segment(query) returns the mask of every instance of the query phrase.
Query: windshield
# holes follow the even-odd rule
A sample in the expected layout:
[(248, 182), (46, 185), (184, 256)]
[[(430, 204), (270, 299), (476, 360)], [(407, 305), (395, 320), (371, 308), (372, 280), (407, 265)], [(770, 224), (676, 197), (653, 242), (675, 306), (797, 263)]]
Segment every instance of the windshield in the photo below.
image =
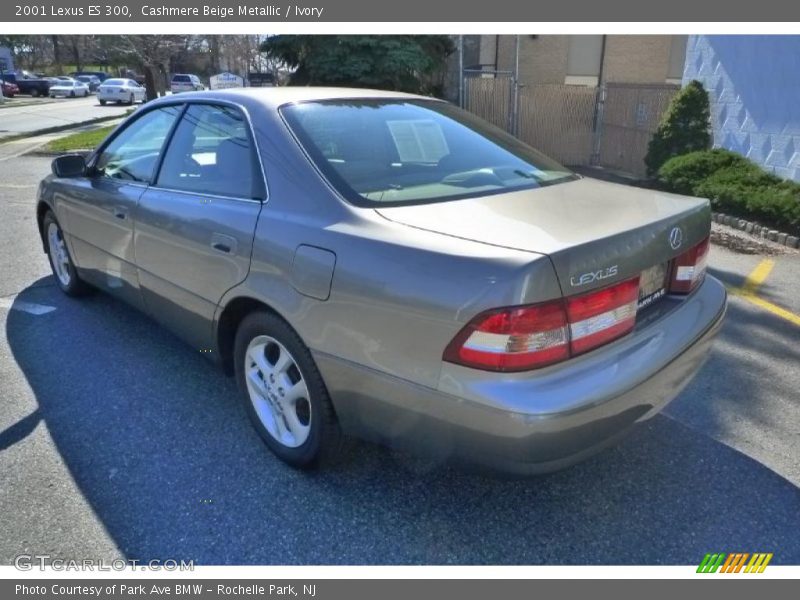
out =
[(365, 206), (414, 204), (457, 199), (540, 187), (577, 179), (576, 175), (564, 167), (501, 130), (454, 106), (438, 101), (381, 99), (307, 101), (283, 107), (281, 113), (315, 164), (344, 197), (356, 204)]

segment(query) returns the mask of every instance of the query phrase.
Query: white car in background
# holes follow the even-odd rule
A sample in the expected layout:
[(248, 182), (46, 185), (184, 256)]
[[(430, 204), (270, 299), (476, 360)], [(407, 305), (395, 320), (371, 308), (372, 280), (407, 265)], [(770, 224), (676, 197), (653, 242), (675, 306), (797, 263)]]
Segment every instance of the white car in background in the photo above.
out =
[(97, 97), (101, 105), (105, 105), (108, 102), (112, 102), (132, 104), (145, 101), (146, 95), (145, 87), (131, 79), (116, 78), (104, 80), (97, 90)]
[(54, 98), (59, 96), (68, 97), (86, 97), (90, 95), (90, 89), (88, 85), (80, 81), (72, 79), (64, 79), (58, 78), (58, 81), (49, 87), (49, 97)]

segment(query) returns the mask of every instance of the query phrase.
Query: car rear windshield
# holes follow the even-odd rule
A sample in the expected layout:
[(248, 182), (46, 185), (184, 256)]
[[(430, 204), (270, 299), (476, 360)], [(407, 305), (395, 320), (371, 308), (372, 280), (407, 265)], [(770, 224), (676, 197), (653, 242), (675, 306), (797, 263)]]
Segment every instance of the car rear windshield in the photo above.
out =
[(498, 128), (461, 109), (440, 101), (380, 99), (343, 99), (296, 103), (282, 107), (281, 114), (312, 160), (334, 187), (348, 200), (362, 206), (417, 204), (458, 199), (535, 188), (573, 180), (578, 177), (566, 168)]
[(108, 79), (104, 81), (105, 86), (106, 85), (115, 86), (122, 86), (127, 84), (126, 80), (118, 79)]

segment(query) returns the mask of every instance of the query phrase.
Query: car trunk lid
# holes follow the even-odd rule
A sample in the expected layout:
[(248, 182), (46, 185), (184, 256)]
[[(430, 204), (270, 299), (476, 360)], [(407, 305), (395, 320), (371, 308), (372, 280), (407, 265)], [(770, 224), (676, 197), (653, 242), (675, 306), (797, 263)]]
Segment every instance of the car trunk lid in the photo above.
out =
[(585, 178), (574, 181), (535, 189), (446, 202), (379, 208), (377, 213), (394, 222), (455, 237), (550, 256), (565, 296), (574, 295), (640, 275), (645, 279), (657, 280), (670, 261), (707, 237), (710, 229), (710, 207), (707, 200), (621, 185)]

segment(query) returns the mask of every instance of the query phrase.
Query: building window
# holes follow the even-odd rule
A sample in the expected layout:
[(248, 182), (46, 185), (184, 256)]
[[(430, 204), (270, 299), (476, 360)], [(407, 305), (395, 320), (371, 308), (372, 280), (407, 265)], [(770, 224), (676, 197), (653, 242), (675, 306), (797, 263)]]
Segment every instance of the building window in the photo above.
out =
[(567, 62), (565, 84), (588, 85), (593, 86), (598, 84), (601, 70), (603, 35), (570, 35)]
[(671, 38), (671, 43), (667, 76), (666, 81), (669, 83), (681, 83), (683, 75), (688, 37), (687, 35), (673, 35)]

